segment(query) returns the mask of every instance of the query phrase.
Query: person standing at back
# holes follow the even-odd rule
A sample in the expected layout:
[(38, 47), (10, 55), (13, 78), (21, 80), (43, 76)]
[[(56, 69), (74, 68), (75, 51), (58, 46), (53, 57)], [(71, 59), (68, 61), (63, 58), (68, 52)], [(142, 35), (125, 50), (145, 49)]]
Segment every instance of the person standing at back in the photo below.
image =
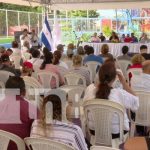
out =
[(26, 29), (24, 29), (22, 35), (20, 36), (21, 48), (25, 47), (24, 46), (25, 41), (26, 42), (30, 43), (30, 38), (28, 34), (28, 30)]
[(83, 64), (85, 64), (90, 61), (95, 61), (99, 63), (103, 64), (103, 62), (104, 62), (102, 57), (100, 56), (98, 56), (94, 55), (94, 48), (92, 46), (88, 46), (87, 48), (88, 54), (89, 55), (85, 57), (83, 61)]

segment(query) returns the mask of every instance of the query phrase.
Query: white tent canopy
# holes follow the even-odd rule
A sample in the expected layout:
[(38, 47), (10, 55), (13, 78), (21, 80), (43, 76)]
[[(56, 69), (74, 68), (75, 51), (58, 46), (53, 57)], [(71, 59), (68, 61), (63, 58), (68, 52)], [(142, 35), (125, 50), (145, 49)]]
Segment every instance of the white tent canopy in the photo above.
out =
[[(52, 2), (51, 9), (60, 10), (89, 10), (106, 9), (115, 9), (136, 8), (146, 8), (150, 7), (150, 0), (51, 0)], [(22, 5), (30, 6), (30, 4), (33, 6), (37, 6), (41, 4), (35, 2), (51, 1), (49, 0), (0, 0), (0, 2), (9, 3), (15, 4)]]

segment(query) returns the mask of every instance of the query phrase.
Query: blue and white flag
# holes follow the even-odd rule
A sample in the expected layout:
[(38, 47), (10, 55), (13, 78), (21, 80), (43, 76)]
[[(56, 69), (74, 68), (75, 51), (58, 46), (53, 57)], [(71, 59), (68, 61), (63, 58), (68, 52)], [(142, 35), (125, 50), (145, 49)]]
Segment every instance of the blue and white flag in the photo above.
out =
[(41, 41), (45, 46), (46, 47), (51, 51), (53, 50), (53, 41), (50, 27), (46, 16), (45, 19), (43, 26), (41, 37)]

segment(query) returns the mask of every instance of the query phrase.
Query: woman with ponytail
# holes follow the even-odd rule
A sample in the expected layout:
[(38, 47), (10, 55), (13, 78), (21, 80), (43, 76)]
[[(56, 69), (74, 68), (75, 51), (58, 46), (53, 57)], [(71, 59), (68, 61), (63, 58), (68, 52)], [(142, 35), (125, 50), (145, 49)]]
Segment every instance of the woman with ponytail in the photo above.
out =
[[(86, 89), (84, 100), (87, 100), (95, 98), (109, 100), (113, 101), (122, 105), (127, 109), (129, 109), (133, 111), (135, 111), (138, 109), (139, 105), (139, 101), (138, 97), (135, 96), (135, 94), (129, 86), (124, 78), (121, 73), (116, 71), (115, 64), (110, 61), (108, 61), (102, 65), (99, 71), (99, 84), (97, 85), (92, 84)], [(119, 136), (119, 120), (118, 116), (114, 115), (112, 122), (112, 138), (118, 138)], [(129, 120), (126, 113), (125, 112), (124, 119), (124, 129), (125, 133), (129, 131)], [(123, 87), (123, 89), (119, 88), (113, 88), (113, 85), (115, 80), (118, 75), (119, 80)], [(94, 129), (93, 120), (89, 112), (89, 124), (90, 128), (93, 132), (91, 133), (94, 133)]]

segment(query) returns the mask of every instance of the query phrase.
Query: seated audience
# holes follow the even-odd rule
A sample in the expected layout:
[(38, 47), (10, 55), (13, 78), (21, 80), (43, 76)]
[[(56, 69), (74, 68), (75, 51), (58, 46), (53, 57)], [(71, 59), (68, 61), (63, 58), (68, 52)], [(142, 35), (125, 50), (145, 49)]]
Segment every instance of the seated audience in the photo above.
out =
[(73, 65), (72, 69), (69, 70), (69, 72), (71, 72), (79, 74), (84, 77), (85, 77), (87, 86), (90, 84), (90, 74), (88, 70), (84, 67), (82, 67), (82, 57), (79, 55), (75, 55), (73, 58)]
[(32, 54), (32, 58), (29, 60), (27, 61), (31, 63), (32, 63), (34, 70), (37, 66), (39, 68), (41, 65), (43, 61), (44, 60), (40, 59), (40, 51), (38, 50), (32, 50), (34, 51), (30, 54)]
[(12, 49), (8, 48), (6, 51), (6, 54), (10, 57), (13, 53)]
[(81, 56), (82, 58), (83, 60), (85, 56), (85, 52), (83, 47), (81, 46), (80, 45), (77, 49), (77, 54)]
[(140, 90), (149, 92), (150, 90), (150, 60), (146, 60), (148, 61), (144, 61), (142, 64), (142, 68), (143, 72), (140, 76), (136, 76), (136, 78), (133, 78), (131, 81), (131, 85), (134, 90)]
[(92, 37), (91, 40), (91, 42), (96, 43), (100, 42), (100, 41), (99, 37), (98, 37), (96, 32), (95, 32)]
[(67, 54), (74, 54), (74, 51), (75, 47), (73, 43), (69, 43), (71, 44), (68, 44), (67, 49)]
[[(5, 88), (10, 90), (10, 89), (14, 90), (15, 88), (16, 90), (18, 89), (20, 90), (20, 94), (16, 96), (14, 95), (12, 95), (11, 91), (10, 94), (6, 90), (6, 96), (3, 101), (0, 101), (0, 111), (1, 109), (0, 118), (0, 129), (6, 131), (10, 132), (17, 135), (18, 136), (23, 139), (30, 136), (31, 126), (33, 122), (39, 115), (37, 107), (34, 106), (26, 100), (24, 98), (26, 91), (25, 84), (22, 78), (18, 77), (10, 77), (6, 83)], [(17, 148), (15, 144), (11, 142), (10, 143), (8, 147), (8, 150), (17, 150)]]
[(89, 50), (88, 48), (89, 46), (89, 45), (85, 45), (84, 48), (85, 54), (88, 55), (89, 55), (89, 51), (88, 53)]
[(103, 44), (101, 48), (101, 54), (98, 56), (100, 56), (104, 59), (102, 60), (113, 59), (113, 55), (109, 53), (109, 48), (107, 44)]
[(33, 71), (33, 64), (29, 62), (28, 63), (27, 61), (23, 63), (21, 76), (31, 76)]
[(68, 67), (66, 63), (62, 61), (61, 60), (62, 55), (60, 51), (56, 50), (53, 54), (53, 64), (56, 65), (57, 65), (66, 69), (68, 69)]
[[(50, 52), (47, 52), (45, 56), (44, 54), (44, 58), (43, 62), (40, 67), (41, 71), (47, 71), (57, 74), (59, 78), (59, 84), (62, 85), (64, 84), (64, 79), (61, 74), (57, 66), (52, 64), (53, 56), (54, 55)], [(56, 82), (54, 78), (51, 82), (52, 83), (50, 83), (52, 88), (56, 88)], [(42, 84), (40, 80), (41, 79), (38, 79), (41, 84)]]
[[(92, 84), (86, 89), (85, 93), (84, 100), (89, 100), (95, 98), (104, 99), (113, 101), (122, 105), (127, 109), (132, 109), (130, 110), (135, 111), (138, 109), (139, 105), (139, 101), (138, 97), (135, 96), (135, 94), (126, 82), (125, 78), (124, 78), (120, 72), (116, 71), (116, 69), (114, 63), (110, 62), (106, 62), (100, 67), (99, 74), (99, 84), (98, 86), (94, 86), (94, 84)], [(117, 116), (114, 114), (112, 122), (112, 138), (118, 138), (119, 136), (120, 129), (119, 128), (119, 121), (118, 116)], [(124, 133), (127, 133), (129, 130), (129, 120), (127, 115), (125, 112), (124, 117)], [(93, 119), (89, 111), (89, 127), (91, 131), (92, 134), (95, 134), (94, 128)], [(117, 75), (123, 87), (123, 89), (119, 88), (113, 88), (113, 85)]]
[[(42, 108), (42, 115), (41, 119), (34, 122), (32, 126), (31, 137), (40, 138), (45, 138), (61, 142), (73, 147), (76, 150), (88, 150), (82, 131), (79, 126), (69, 123), (62, 122), (62, 111), (61, 102), (60, 98), (56, 95), (50, 95), (45, 98), (44, 97)], [(53, 119), (52, 123), (47, 123), (46, 120), (46, 104), (49, 102), (51, 102), (53, 107)]]
[(150, 39), (148, 37), (146, 33), (144, 33), (140, 39), (140, 43), (150, 43)]
[(1, 46), (3, 47), (0, 47), (0, 58), (2, 54), (3, 55), (6, 51), (5, 47)]
[(132, 41), (132, 36), (131, 38), (129, 34), (128, 33), (124, 40), (125, 43), (131, 43)]
[(30, 51), (30, 43), (27, 41), (26, 40), (23, 44), (22, 51), (22, 53), (25, 53)]
[(15, 69), (14, 67), (13, 67), (8, 55), (7, 54), (3, 54), (1, 57), (1, 59), (0, 70), (7, 71), (12, 73), (16, 76), (20, 76), (20, 71)]
[(98, 56), (94, 55), (94, 48), (92, 46), (88, 46), (87, 48), (87, 52), (88, 56), (85, 57), (83, 61), (83, 64), (85, 64), (90, 61), (95, 61), (102, 64), (104, 62), (102, 57), (100, 56)]
[(130, 61), (131, 59), (128, 55), (129, 47), (127, 46), (123, 46), (122, 49), (122, 53), (123, 55), (122, 56), (118, 56), (117, 59), (120, 60), (126, 60)]
[(106, 41), (106, 37), (102, 34), (104, 33), (100, 33), (100, 35), (98, 36), (101, 42), (105, 42)]
[(110, 42), (117, 43), (119, 42), (119, 38), (116, 32), (112, 32), (112, 34), (110, 38), (109, 39)]
[(135, 33), (131, 33), (132, 43), (137, 43), (138, 42), (138, 38), (133, 34)]
[(60, 51), (62, 56), (61, 59), (63, 59), (67, 56), (64, 54), (64, 46), (66, 45), (58, 44), (57, 46), (57, 50)]
[(146, 45), (141, 45), (140, 50), (141, 55), (146, 59), (144, 60), (150, 60), (150, 54), (148, 54), (148, 49)]
[(11, 48), (13, 52), (13, 55), (20, 55), (21, 57), (21, 50), (19, 49), (19, 45), (17, 41), (13, 41), (12, 44), (12, 48)]
[[(134, 55), (131, 59), (132, 65), (129, 66), (128, 69), (137, 69), (141, 70), (142, 68), (142, 64), (145, 60), (143, 56), (141, 54), (138, 54)], [(131, 71), (130, 73), (129, 71), (128, 78), (129, 76), (129, 81), (131, 81), (132, 75)]]

